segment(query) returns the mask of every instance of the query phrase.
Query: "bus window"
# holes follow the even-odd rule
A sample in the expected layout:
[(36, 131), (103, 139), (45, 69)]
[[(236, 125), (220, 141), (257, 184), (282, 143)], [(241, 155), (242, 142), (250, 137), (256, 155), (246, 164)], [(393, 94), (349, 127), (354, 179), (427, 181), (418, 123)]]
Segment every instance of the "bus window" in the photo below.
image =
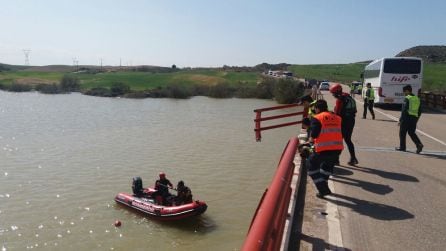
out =
[(384, 62), (384, 70), (383, 68), (384, 73), (405, 74), (419, 74), (421, 70), (421, 61), (419, 60), (407, 59), (386, 59)]

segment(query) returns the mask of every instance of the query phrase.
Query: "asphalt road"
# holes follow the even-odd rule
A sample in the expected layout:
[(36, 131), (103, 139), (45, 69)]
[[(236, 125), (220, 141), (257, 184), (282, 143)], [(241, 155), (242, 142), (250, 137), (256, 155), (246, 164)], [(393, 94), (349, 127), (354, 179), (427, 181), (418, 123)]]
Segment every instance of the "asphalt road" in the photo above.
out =
[[(407, 147), (410, 152), (398, 152), (393, 149), (399, 145), (399, 129), (394, 118), (399, 118), (400, 111), (393, 109), (375, 109), (376, 119), (372, 121), (369, 113), (367, 119), (362, 119), (363, 108), (357, 95), (358, 112), (353, 137), (359, 164), (355, 167), (347, 165), (349, 154), (346, 148), (341, 155), (341, 165), (335, 168), (335, 173), (331, 180), (335, 193), (324, 200), (314, 197), (315, 192), (310, 179), (304, 215), (303, 238), (300, 250), (340, 249), (351, 250), (446, 250), (446, 114), (431, 112), (423, 113), (417, 128), (423, 132), (416, 132), (425, 146), (421, 154), (415, 154), (415, 145), (407, 135)], [(334, 98), (327, 92), (322, 92), (330, 107), (334, 107)]]

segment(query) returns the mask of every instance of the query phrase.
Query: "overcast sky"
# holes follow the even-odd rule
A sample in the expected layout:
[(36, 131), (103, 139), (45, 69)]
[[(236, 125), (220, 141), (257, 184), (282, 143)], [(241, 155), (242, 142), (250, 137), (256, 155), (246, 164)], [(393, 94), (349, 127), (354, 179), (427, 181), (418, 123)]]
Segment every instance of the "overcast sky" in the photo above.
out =
[(394, 55), (403, 50), (416, 45), (446, 45), (446, 0), (417, 1), (413, 0), (279, 0), (275, 1), (253, 0), (144, 0), (119, 1), (111, 0), (78, 0), (74, 1), (52, 0), (0, 0), (0, 63), (21, 64), (25, 62), (24, 49), (31, 50), (29, 60), (31, 65), (72, 64), (75, 57), (82, 64), (100, 64), (101, 58), (105, 65), (141, 65), (142, 64), (168, 66), (175, 64), (180, 67), (219, 66), (225, 65), (252, 66), (263, 62), (274, 63), (311, 64), (348, 63)]

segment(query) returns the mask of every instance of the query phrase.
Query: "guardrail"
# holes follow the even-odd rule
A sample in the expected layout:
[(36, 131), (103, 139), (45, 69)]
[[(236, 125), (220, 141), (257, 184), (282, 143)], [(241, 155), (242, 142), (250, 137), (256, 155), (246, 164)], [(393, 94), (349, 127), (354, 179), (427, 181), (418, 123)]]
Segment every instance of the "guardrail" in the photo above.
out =
[(295, 104), (288, 104), (290, 105), (286, 105), (276, 106), (267, 108), (257, 109), (253, 111), (256, 113), (256, 118), (254, 119), (255, 123), (255, 129), (254, 129), (256, 137), (256, 141), (261, 141), (261, 131), (266, 130), (282, 127), (294, 125), (296, 125), (303, 122), (301, 121), (303, 120), (299, 120), (291, 122), (273, 125), (271, 126), (261, 127), (261, 122), (264, 121), (277, 119), (281, 118), (297, 116), (307, 114), (307, 110), (305, 109), (301, 112), (296, 112), (278, 115), (265, 117), (262, 117), (262, 112), (277, 110), (288, 108), (297, 107), (303, 105)]
[(446, 109), (446, 96), (444, 95), (436, 94), (429, 92), (423, 92), (419, 94), (420, 100), (421, 98), (422, 103), (429, 107)]
[(265, 191), (254, 215), (246, 238), (242, 248), (243, 251), (262, 251), (279, 250), (282, 244), (285, 222), (288, 215), (288, 211), (291, 195), (291, 181), (293, 176), (295, 165), (293, 162), (299, 142), (297, 138), (291, 138), (288, 143), (283, 152), (275, 174), (270, 185)]

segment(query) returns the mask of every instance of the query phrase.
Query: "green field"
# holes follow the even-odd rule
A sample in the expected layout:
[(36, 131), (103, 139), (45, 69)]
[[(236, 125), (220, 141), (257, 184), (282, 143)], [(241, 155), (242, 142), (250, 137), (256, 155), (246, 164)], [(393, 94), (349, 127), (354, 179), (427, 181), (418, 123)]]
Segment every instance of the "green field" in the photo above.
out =
[[(349, 83), (353, 81), (360, 80), (360, 75), (366, 64), (360, 63), (356, 63), (352, 64), (342, 64), (320, 65), (293, 65), (288, 68), (296, 75), (300, 76), (304, 75), (307, 78), (321, 80), (325, 79), (336, 82)], [(446, 91), (446, 64), (434, 64), (424, 64), (423, 86), (423, 90), (441, 92)]]
[[(201, 85), (214, 85), (220, 83), (226, 83), (232, 86), (242, 84), (252, 86), (256, 84), (261, 78), (260, 73), (250, 72), (227, 72), (215, 70), (190, 70), (186, 71), (180, 71), (172, 73), (158, 73), (136, 72), (108, 72), (93, 74), (81, 73), (71, 74), (81, 79), (81, 89), (90, 89), (96, 87), (110, 87), (113, 83), (120, 82), (127, 84), (133, 90), (147, 90), (172, 84), (181, 85), (190, 85), (194, 84)], [(57, 83), (65, 73), (57, 72), (43, 72), (21, 71), (12, 71), (8, 72), (0, 72), (0, 83), (7, 85), (13, 82), (30, 84), (49, 83)]]
[[(89, 73), (70, 73), (76, 76), (81, 80), (81, 89), (87, 90), (97, 87), (102, 87), (109, 88), (113, 83), (120, 82), (129, 86), (131, 90), (138, 91), (147, 90), (174, 84), (182, 86), (199, 85), (213, 85), (221, 83), (225, 83), (231, 86), (238, 86), (243, 85), (250, 86), (254, 86), (262, 79), (262, 75), (258, 72), (248, 72), (224, 71), (216, 69), (201, 69), (199, 70), (184, 70), (168, 73), (135, 72), (129, 71), (107, 72), (93, 74)], [(288, 70), (293, 72), (297, 77), (302, 78), (333, 81), (337, 82), (348, 83), (359, 79), (360, 74), (366, 64), (360, 63), (353, 64), (297, 65), (290, 66)], [(24, 71), (19, 70), (17, 71), (8, 71), (0, 72), (0, 84), (9, 85), (14, 82), (20, 84), (45, 84), (58, 83), (65, 72)], [(446, 64), (424, 64), (424, 72), (423, 89), (431, 91), (446, 91)]]

